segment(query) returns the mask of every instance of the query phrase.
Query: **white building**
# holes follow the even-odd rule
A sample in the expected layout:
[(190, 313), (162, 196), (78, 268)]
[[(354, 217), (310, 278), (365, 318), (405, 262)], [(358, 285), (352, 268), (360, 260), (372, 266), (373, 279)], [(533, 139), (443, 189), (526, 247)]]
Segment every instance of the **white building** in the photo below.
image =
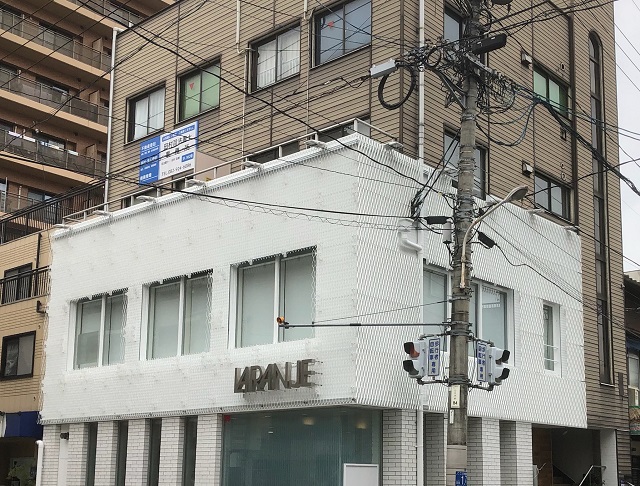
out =
[[(356, 133), (322, 148), (314, 148), (188, 189), (192, 194), (171, 194), (72, 226), (55, 234), (43, 399), (44, 448), (43, 485), (98, 485), (187, 484), (236, 486), (341, 485), (352, 476), (379, 475), (379, 485), (415, 485), (422, 477), (427, 485), (444, 485), (446, 387), (436, 383), (420, 387), (402, 370), (403, 342), (444, 328), (439, 326), (355, 327), (349, 323), (439, 323), (448, 318), (449, 254), (439, 235), (429, 230), (397, 232), (419, 185), (388, 168), (426, 181), (432, 169)], [(476, 334), (512, 349), (511, 377), (493, 391), (472, 390), (470, 394), (469, 485), (534, 485), (533, 428), (556, 426), (572, 430), (586, 427), (579, 237), (560, 226), (511, 204), (496, 211), (480, 228), (500, 246), (488, 249), (474, 243), (474, 321)], [(444, 193), (452, 193), (451, 180), (443, 174), (425, 201), (423, 215), (451, 215)], [(283, 379), (270, 367), (271, 381), (240, 381), (270, 364), (277, 364)], [(292, 324), (331, 324), (336, 327), (278, 329), (275, 319), (279, 314)], [(614, 463), (606, 472), (615, 474), (615, 440), (609, 453)], [(417, 242), (423, 250), (412, 249), (401, 240)], [(344, 464), (377, 465), (351, 469)], [(300, 380), (311, 386), (295, 387)]]

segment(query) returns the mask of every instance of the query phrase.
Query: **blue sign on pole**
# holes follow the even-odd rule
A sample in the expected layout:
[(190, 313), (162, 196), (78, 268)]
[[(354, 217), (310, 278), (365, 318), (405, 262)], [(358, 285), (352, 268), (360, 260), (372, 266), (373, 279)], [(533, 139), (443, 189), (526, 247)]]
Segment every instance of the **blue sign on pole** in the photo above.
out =
[(477, 378), (479, 382), (487, 382), (487, 355), (486, 357), (487, 349), (487, 344), (483, 342), (477, 341), (476, 345), (477, 347)]
[(455, 486), (467, 486), (467, 472), (465, 471), (456, 471), (456, 475)]
[(440, 338), (438, 337), (428, 339), (428, 350), (429, 364), (427, 372), (427, 376), (438, 376), (440, 373)]
[(140, 158), (139, 183), (151, 183), (157, 181), (159, 177), (159, 167), (160, 145), (160, 136), (156, 136), (140, 144)]

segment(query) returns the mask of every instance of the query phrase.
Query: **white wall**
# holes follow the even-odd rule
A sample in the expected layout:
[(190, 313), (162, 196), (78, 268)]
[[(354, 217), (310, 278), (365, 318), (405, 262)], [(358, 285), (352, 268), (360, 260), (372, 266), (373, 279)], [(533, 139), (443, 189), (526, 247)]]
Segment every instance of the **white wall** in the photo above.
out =
[[(317, 213), (242, 205), (178, 194), (166, 196), (156, 201), (118, 211), (111, 217), (93, 220), (57, 233), (54, 238), (46, 372), (43, 384), (43, 422), (48, 423), (112, 417), (146, 417), (150, 414), (207, 413), (249, 409), (360, 403), (380, 407), (414, 408), (417, 403), (418, 388), (402, 370), (402, 343), (420, 334), (422, 327), (347, 328), (317, 328), (314, 339), (239, 349), (228, 346), (229, 290), (232, 264), (311, 246), (317, 247), (316, 282), (316, 320), (343, 318), (340, 322), (412, 323), (421, 321), (422, 261), (446, 268), (449, 258), (439, 236), (424, 232), (424, 254), (398, 249), (395, 216), (406, 215), (417, 185), (370, 160), (381, 161), (416, 178), (422, 177), (415, 161), (354, 134), (342, 141), (357, 146), (366, 156), (332, 143), (330, 151), (311, 149), (265, 165), (258, 171), (245, 171), (208, 183), (207, 194), (284, 205), (381, 215), (377, 217)], [(512, 420), (586, 427), (583, 371), (581, 304), (526, 268), (509, 266), (496, 250), (481, 250), (474, 245), (475, 276), (514, 289), (512, 336), (514, 365), (511, 378), (495, 392), (471, 392), (471, 413)], [(212, 268), (213, 281), (210, 353), (157, 360), (141, 360), (141, 325), (145, 311), (142, 288), (151, 282)], [(126, 287), (128, 304), (125, 334), (125, 364), (80, 370), (71, 369), (73, 350), (73, 318), (69, 316), (70, 302), (83, 297)], [(513, 207), (499, 210), (484, 228), (516, 261), (521, 257), (488, 228), (505, 226), (505, 233), (530, 255), (562, 274), (572, 287), (580, 289), (579, 238), (556, 225)], [(307, 358), (316, 359), (315, 388), (243, 394), (233, 394), (234, 368)], [(542, 299), (562, 305), (562, 376), (549, 376), (542, 370)], [(445, 411), (445, 387), (435, 385), (421, 387), (428, 410)], [(432, 193), (425, 203), (425, 214), (451, 214), (441, 195)], [(450, 182), (442, 176), (436, 189), (451, 190)], [(553, 242), (547, 242), (527, 226), (531, 224)]]

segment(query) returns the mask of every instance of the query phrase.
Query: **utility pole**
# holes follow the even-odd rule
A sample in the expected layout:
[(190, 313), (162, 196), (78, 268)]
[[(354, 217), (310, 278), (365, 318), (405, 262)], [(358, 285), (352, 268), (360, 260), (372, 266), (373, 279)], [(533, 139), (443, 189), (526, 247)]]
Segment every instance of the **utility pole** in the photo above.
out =
[[(458, 167), (458, 182), (454, 221), (455, 244), (453, 262), (452, 307), (450, 337), (449, 389), (446, 470), (446, 486), (456, 486), (456, 475), (466, 477), (467, 460), (468, 394), (469, 388), (468, 365), (469, 317), (470, 301), (471, 245), (465, 245), (466, 254), (462, 255), (463, 243), (474, 216), (473, 196), (476, 137), (476, 125), (478, 90), (478, 82), (473, 65), (465, 62), (463, 85), (465, 92), (460, 131), (460, 153)], [(469, 43), (464, 40), (477, 40), (482, 33), (480, 23), (480, 10), (483, 3), (479, 0), (471, 0), (471, 15), (467, 20), (460, 48), (462, 50)], [(463, 259), (467, 264), (462, 268)], [(461, 287), (463, 280), (465, 284)]]

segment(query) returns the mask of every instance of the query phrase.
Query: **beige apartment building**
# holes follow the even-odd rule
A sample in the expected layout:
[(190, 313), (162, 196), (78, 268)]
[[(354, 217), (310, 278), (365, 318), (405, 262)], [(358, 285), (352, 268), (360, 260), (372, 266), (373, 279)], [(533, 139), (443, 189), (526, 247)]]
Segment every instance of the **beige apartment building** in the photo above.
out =
[[(112, 138), (107, 197), (110, 212), (144, 201), (184, 187), (186, 178), (209, 180), (304, 150), (308, 141), (329, 142), (356, 131), (383, 142), (391, 138), (402, 144), (404, 153), (437, 168), (456, 165), (454, 154), (461, 110), (447, 98), (439, 77), (425, 72), (423, 101), (417, 88), (400, 108), (388, 111), (378, 100), (378, 82), (368, 76), (370, 66), (401, 56), (419, 44), (423, 26), (425, 39), (459, 40), (464, 28), (462, 2), (434, 1), (351, 0), (325, 3), (296, 0), (238, 2), (183, 0), (117, 36), (115, 59)], [(631, 473), (625, 345), (619, 181), (603, 161), (618, 164), (617, 134), (603, 127), (617, 124), (613, 6), (605, 2), (592, 9), (580, 9), (569, 3), (530, 3), (514, 0), (509, 8), (494, 5), (492, 30), (509, 32), (507, 46), (484, 56), (486, 64), (517, 82), (519, 94), (535, 91), (537, 98), (516, 97), (516, 103), (504, 113), (482, 115), (479, 120), (476, 179), (479, 203), (503, 196), (516, 186), (528, 184), (531, 195), (522, 206), (533, 211), (528, 224), (543, 241), (547, 235), (536, 230), (535, 217), (549, 220), (581, 236), (582, 287), (572, 291), (583, 305), (582, 342), (586, 427), (558, 427), (544, 421), (526, 424), (532, 443), (529, 465), (536, 465), (537, 485), (577, 484), (585, 477), (628, 477)], [(71, 428), (81, 436), (72, 445), (88, 457), (73, 462), (74, 481), (84, 481), (89, 463), (95, 471), (99, 427), (48, 414), (44, 425), (54, 431)], [(167, 144), (177, 155), (197, 139), (197, 150), (165, 170), (157, 163), (163, 134), (188, 146)], [(387, 101), (401, 100), (410, 89), (411, 77), (405, 69), (390, 77), (383, 94)], [(557, 332), (546, 332), (538, 344), (552, 351), (561, 347), (568, 331), (560, 318)], [(563, 287), (562, 276), (522, 252), (523, 260)], [(519, 235), (501, 227), (496, 236), (517, 250)], [(557, 120), (541, 104), (532, 109), (530, 99), (544, 99), (557, 108)], [(141, 437), (161, 433), (158, 420), (142, 426)], [(546, 353), (544, 371), (559, 372), (563, 365)], [(105, 77), (88, 102), (104, 99)], [(92, 145), (78, 137), (75, 149), (87, 149)], [(110, 425), (109, 441), (124, 434)], [(121, 458), (121, 447), (111, 444), (112, 457)], [(80, 416), (96, 418), (99, 414), (86, 409)], [(533, 396), (545, 396), (545, 389), (530, 390)], [(424, 25), (420, 25), (420, 5), (424, 8)], [(182, 430), (174, 418), (170, 430)], [(540, 320), (553, 322), (547, 313)], [(587, 148), (575, 134), (594, 148)], [(95, 153), (106, 153), (97, 145)]]
[[(43, 341), (46, 331), (46, 314), (50, 259), (48, 230), (67, 216), (98, 204), (103, 200), (102, 184), (84, 189), (85, 184), (104, 175), (106, 151), (112, 38), (114, 29), (123, 30), (171, 3), (163, 0), (135, 0), (121, 4), (108, 1), (89, 2), (58, 0), (45, 2), (34, 0), (10, 0), (0, 5), (0, 228), (0, 338), (2, 342), (0, 376), (0, 412), (3, 420), (0, 435), (0, 484), (8, 484), (8, 471), (16, 466), (29, 476), (35, 463), (36, 439), (42, 438), (42, 429), (39, 425), (40, 387), (43, 369)], [(14, 476), (13, 486), (21, 475)]]

